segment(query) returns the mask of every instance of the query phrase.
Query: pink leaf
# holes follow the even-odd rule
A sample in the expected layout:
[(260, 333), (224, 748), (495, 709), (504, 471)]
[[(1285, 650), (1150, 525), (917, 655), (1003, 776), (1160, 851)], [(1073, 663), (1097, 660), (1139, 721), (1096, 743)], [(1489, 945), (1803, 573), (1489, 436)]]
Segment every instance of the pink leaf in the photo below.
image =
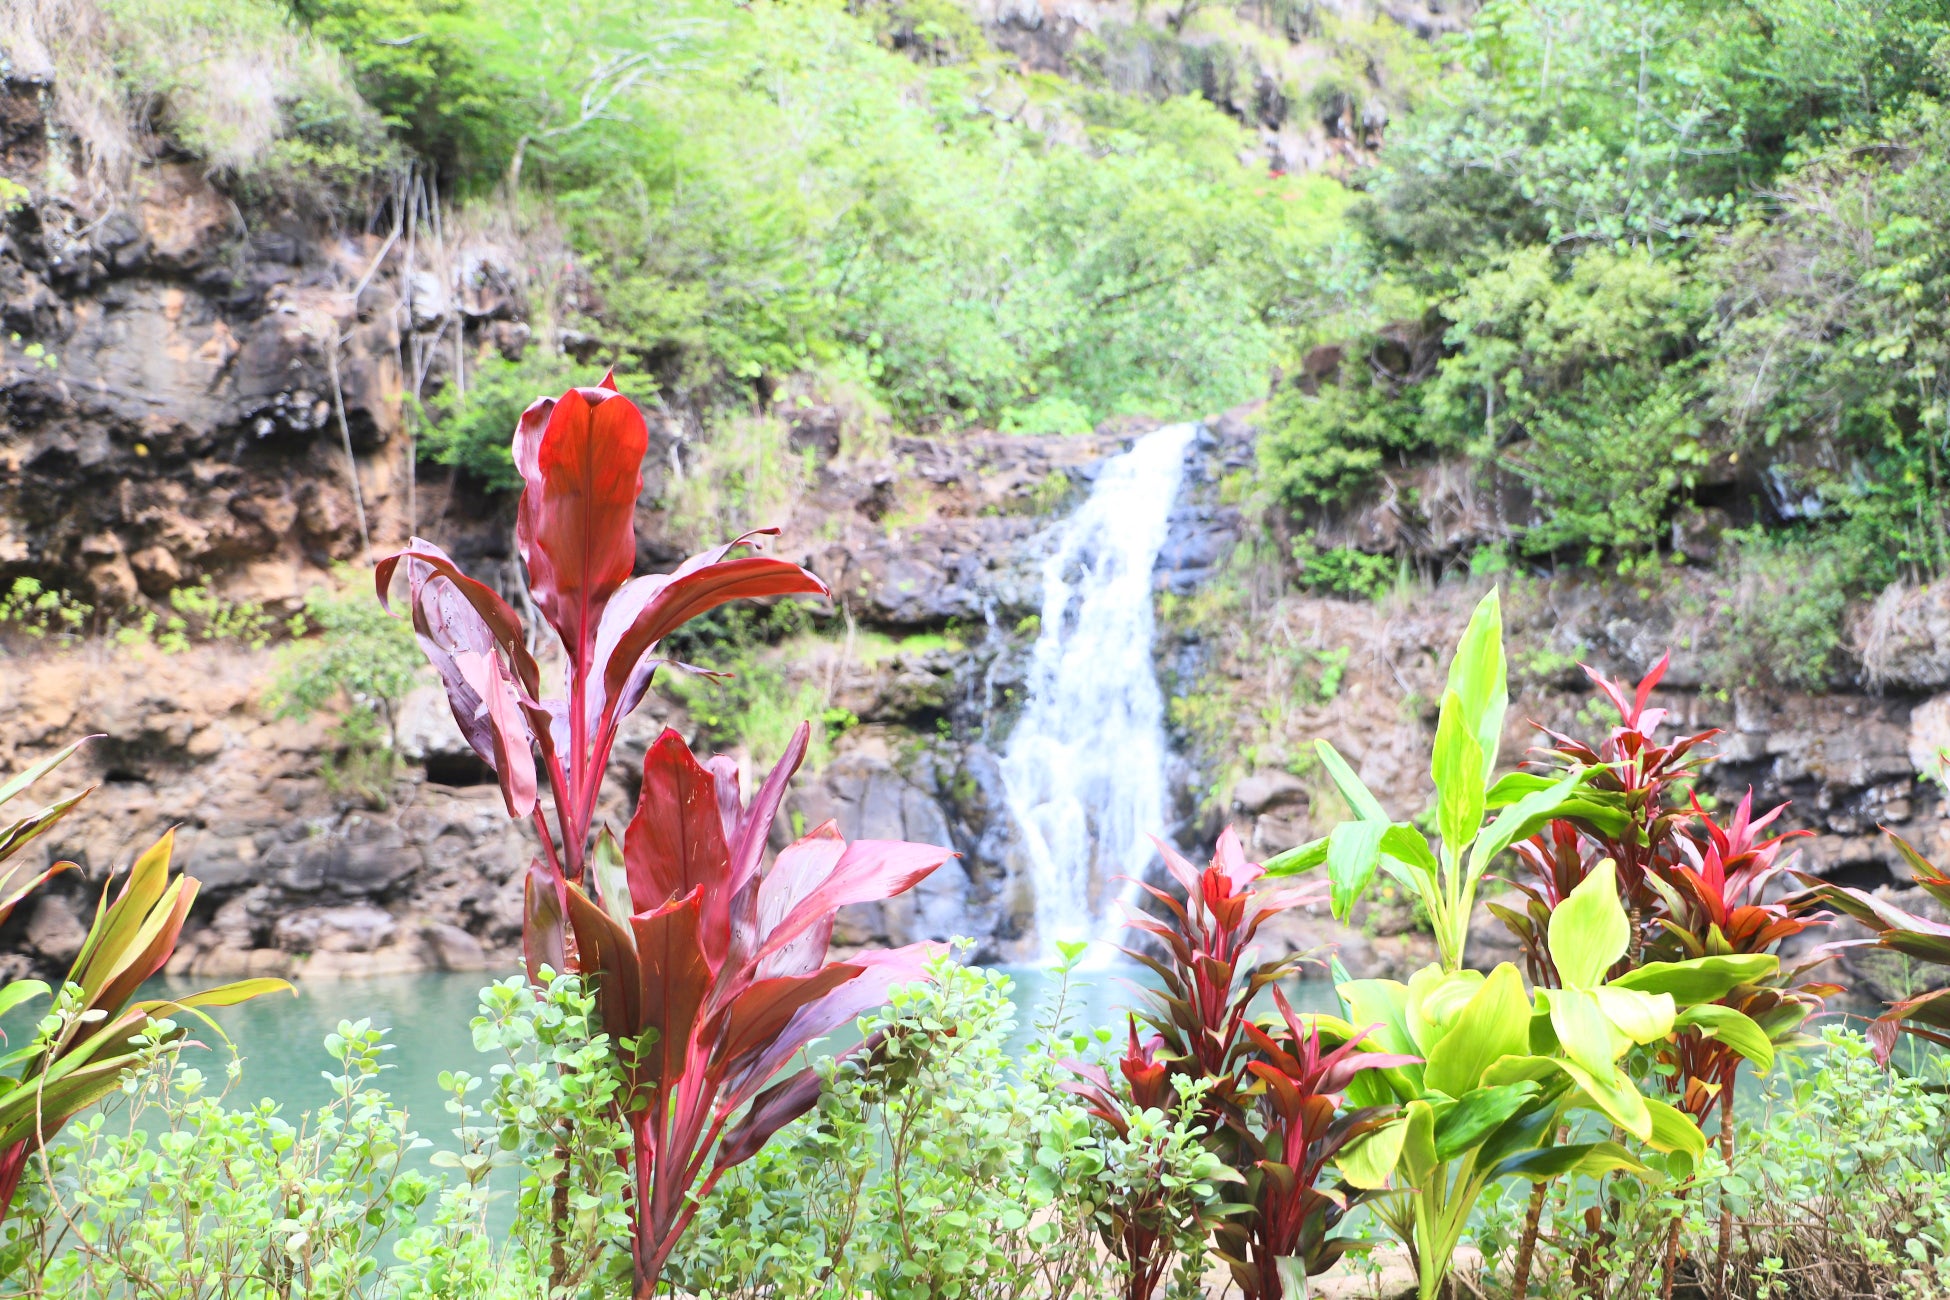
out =
[(803, 895), (775, 928), (761, 928), (762, 944), (758, 956), (761, 961), (842, 907), (853, 903), (882, 900), (900, 894), (939, 867), (944, 862), (958, 855), (945, 848), (904, 842), (861, 840), (849, 845), (825, 880)]

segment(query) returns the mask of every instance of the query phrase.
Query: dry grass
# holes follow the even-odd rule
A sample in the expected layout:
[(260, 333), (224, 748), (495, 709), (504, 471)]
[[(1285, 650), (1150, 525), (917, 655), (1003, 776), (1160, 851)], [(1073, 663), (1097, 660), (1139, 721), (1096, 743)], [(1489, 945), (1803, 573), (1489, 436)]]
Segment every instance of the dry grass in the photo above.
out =
[(377, 120), (359, 98), (338, 54), (298, 29), (274, 0), (0, 0), (0, 45), (14, 71), (52, 82), (56, 124), (74, 145), (79, 172), (54, 150), (47, 185), (65, 197), (89, 200), (126, 187), (155, 135), (166, 135), (204, 160), (211, 171), (243, 176), (268, 163), (279, 143), (291, 136), (289, 106), (305, 102), (317, 115), (377, 129)]

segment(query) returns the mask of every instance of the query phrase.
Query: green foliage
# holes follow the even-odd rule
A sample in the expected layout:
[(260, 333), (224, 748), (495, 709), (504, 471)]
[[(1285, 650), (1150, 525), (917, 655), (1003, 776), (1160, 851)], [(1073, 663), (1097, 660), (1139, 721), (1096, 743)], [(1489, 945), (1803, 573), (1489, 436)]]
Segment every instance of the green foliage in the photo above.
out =
[(1769, 534), (1756, 529), (1730, 536), (1735, 546), (1728, 585), (1719, 592), (1722, 615), (1720, 639), (1706, 657), (1713, 679), (1731, 685), (1772, 685), (1800, 691), (1826, 690), (1842, 665), (1845, 648), (1844, 614), (1848, 599), (1861, 589), (1866, 564), (1839, 539)]
[(462, 469), (487, 488), (517, 491), (523, 483), (512, 461), (512, 439), (522, 413), (540, 396), (556, 396), (573, 384), (586, 381), (572, 361), (533, 347), (516, 363), (493, 354), (469, 374), (465, 395), (449, 392), (440, 405), (423, 413), (428, 417), (418, 436), (417, 452), (419, 459)]
[(1373, 597), (1392, 589), (1400, 577), (1401, 563), (1391, 555), (1372, 555), (1350, 547), (1335, 547), (1323, 550), (1304, 536), (1293, 543), (1292, 554), (1299, 579), (1312, 589), (1336, 595), (1355, 597)]
[(74, 597), (68, 591), (50, 589), (31, 576), (17, 577), (4, 598), (0, 598), (0, 626), (38, 641), (52, 636), (58, 641), (69, 642), (84, 634), (94, 611), (93, 606)]
[(308, 591), (301, 624), (316, 630), (316, 636), (293, 643), (285, 653), (268, 701), (279, 716), (306, 719), (323, 710), (336, 714), (330, 734), (338, 752), (328, 757), (326, 775), (334, 787), (355, 790), (383, 807), (391, 785), (399, 706), (415, 682), (423, 658), (408, 623), (385, 612), (347, 567), (336, 574), (338, 585)]

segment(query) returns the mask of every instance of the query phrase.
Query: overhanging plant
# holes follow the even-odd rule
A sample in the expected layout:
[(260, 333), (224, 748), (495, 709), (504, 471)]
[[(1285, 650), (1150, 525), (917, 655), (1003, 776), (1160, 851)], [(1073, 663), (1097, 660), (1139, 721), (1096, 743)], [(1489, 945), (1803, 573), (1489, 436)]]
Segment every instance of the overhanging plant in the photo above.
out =
[[(525, 411), (513, 436), (513, 459), (524, 485), (517, 513), (516, 539), (533, 604), (558, 637), (564, 658), (559, 692), (550, 692), (519, 616), (495, 590), (463, 574), (441, 548), (421, 538), (378, 563), (374, 578), (384, 604), (400, 565), (406, 568), (411, 616), (418, 642), (443, 681), (458, 729), (495, 774), (511, 817), (532, 818), (544, 849), (525, 879), (524, 941), (531, 979), (545, 963), (562, 970), (565, 947), (565, 886), (584, 878), (591, 851), (596, 804), (619, 726), (641, 704), (661, 666), (684, 667), (658, 655), (658, 643), (683, 624), (731, 600), (798, 594), (830, 595), (827, 586), (800, 566), (773, 558), (732, 553), (777, 530), (761, 529), (690, 558), (669, 574), (633, 576), (637, 553), (634, 519), (648, 434), (641, 413), (607, 374), (600, 384), (539, 399)], [(554, 814), (552, 822), (539, 799), (545, 789)]]

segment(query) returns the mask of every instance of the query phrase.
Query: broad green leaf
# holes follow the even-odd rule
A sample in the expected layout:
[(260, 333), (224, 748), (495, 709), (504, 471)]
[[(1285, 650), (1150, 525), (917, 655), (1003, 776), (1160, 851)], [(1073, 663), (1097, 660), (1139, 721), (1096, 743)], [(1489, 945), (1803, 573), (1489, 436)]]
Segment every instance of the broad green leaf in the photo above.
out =
[(1652, 1120), (1645, 1098), (1639, 1093), (1633, 1080), (1622, 1070), (1614, 1066), (1609, 1071), (1595, 1072), (1587, 1070), (1576, 1061), (1566, 1056), (1554, 1062), (1578, 1087), (1598, 1110), (1633, 1136), (1643, 1141), (1648, 1139), (1652, 1130)]
[(1439, 863), (1426, 837), (1420, 829), (1409, 823), (1396, 823), (1388, 827), (1381, 840), (1381, 850), (1387, 856), (1404, 864), (1432, 880), (1439, 871)]
[(1379, 863), (1381, 841), (1388, 827), (1385, 823), (1370, 821), (1351, 821), (1336, 826), (1329, 837), (1327, 864), (1331, 887), (1330, 902), (1334, 919), (1345, 921), (1354, 902), (1358, 900), (1372, 881)]
[(1550, 1024), (1563, 1053), (1589, 1071), (1600, 1074), (1609, 1072), (1630, 1045), (1630, 1041), (1611, 1024), (1591, 991), (1579, 989), (1539, 990), (1539, 1005), (1548, 1004)]
[(31, 998), (49, 995), (51, 991), (49, 985), (41, 981), (28, 979), (11, 982), (0, 989), (0, 1015), (4, 1015)]
[[(1365, 1041), (1393, 1054), (1421, 1055), (1406, 1021), (1407, 987), (1390, 980), (1345, 981), (1337, 986), (1347, 1021), (1357, 1029), (1369, 1030)], [(1413, 1064), (1384, 1071), (1361, 1071), (1349, 1085), (1350, 1095), (1362, 1104), (1379, 1104), (1385, 1099), (1373, 1093), (1385, 1083), (1398, 1101), (1419, 1094), (1422, 1089), (1423, 1066)]]
[(1266, 877), (1276, 877), (1298, 875), (1317, 868), (1328, 860), (1329, 840), (1324, 837), (1295, 846), (1275, 855), (1261, 865)]
[(1349, 1145), (1340, 1152), (1335, 1162), (1343, 1177), (1355, 1187), (1372, 1190), (1382, 1188), (1397, 1166), (1407, 1131), (1407, 1120), (1398, 1118), (1374, 1130)]
[(1469, 857), (1468, 876), (1472, 882), (1480, 879), (1492, 861), (1513, 844), (1534, 834), (1558, 813), (1590, 773), (1578, 768), (1547, 787), (1530, 793), (1502, 811), (1478, 837)]
[[(1558, 1126), (1557, 1107), (1544, 1097), (1538, 1097), (1487, 1136), (1474, 1153), (1478, 1169), (1491, 1168), (1514, 1154), (1536, 1148), (1553, 1140)], [(1563, 1082), (1563, 1074), (1548, 1062), (1540, 1062), (1546, 1076), (1561, 1087)], [(1506, 1065), (1499, 1070), (1508, 1069), (1507, 1062), (1518, 1058), (1506, 1058)]]
[(1328, 741), (1321, 739), (1315, 742), (1316, 752), (1340, 794), (1360, 820), (1387, 822), (1391, 820), (1375, 797)]
[(1537, 773), (1519, 771), (1509, 773), (1497, 780), (1485, 794), (1486, 807), (1492, 810), (1506, 807), (1526, 796), (1555, 784), (1556, 778)]
[(1435, 1137), (1438, 1159), (1449, 1160), (1475, 1147), (1538, 1094), (1539, 1088), (1535, 1082), (1526, 1081), (1514, 1084), (1475, 1089), (1461, 1097), (1437, 1118)]
[(1481, 745), (1469, 728), (1460, 698), (1452, 691), (1444, 696), (1434, 742), (1431, 765), (1438, 801), (1438, 826), (1446, 850), (1457, 862), (1481, 829), (1484, 810), (1484, 786), (1488, 769)]
[(1499, 594), (1494, 588), (1477, 604), (1450, 665), (1444, 694), (1455, 693), (1462, 707), (1464, 724), (1476, 740), (1482, 756), (1484, 773), (1494, 770), (1508, 698), (1506, 665), (1502, 641), (1502, 624)]
[(1418, 1100), (1409, 1103), (1405, 1110), (1405, 1131), (1401, 1147), (1400, 1166), (1411, 1186), (1421, 1188), (1438, 1166), (1434, 1141), (1434, 1111), (1428, 1102)]
[(1654, 1098), (1645, 1098), (1644, 1103), (1651, 1121), (1650, 1133), (1644, 1140), (1657, 1151), (1685, 1154), (1694, 1164), (1705, 1155), (1706, 1138), (1693, 1119), (1667, 1102)]
[(1602, 984), (1609, 969), (1628, 948), (1630, 926), (1617, 894), (1613, 862), (1607, 857), (1552, 911), (1548, 928), (1548, 948), (1566, 989), (1590, 989)]
[(1673, 999), (1668, 994), (1650, 994), (1639, 991), (1612, 987), (1602, 987), (1590, 991), (1599, 1008), (1612, 1025), (1626, 1038), (1635, 1044), (1645, 1045), (1664, 1039), (1672, 1032), (1676, 1009)]
[(1456, 1018), (1482, 985), (1486, 977), (1480, 972), (1469, 970), (1447, 972), (1435, 964), (1418, 969), (1411, 975), (1408, 985), (1406, 1022), (1417, 1052), (1424, 1055), (1449, 1032)]
[(1700, 1028), (1708, 1037), (1718, 1040), (1754, 1064), (1757, 1072), (1764, 1075), (1770, 1070), (1775, 1058), (1775, 1049), (1768, 1033), (1754, 1020), (1735, 1008), (1714, 1004), (1701, 1004), (1686, 1009), (1676, 1019), (1677, 1025)]
[(1679, 962), (1651, 962), (1612, 980), (1611, 986), (1653, 993), (1669, 993), (1681, 1007), (1716, 1001), (1737, 986), (1754, 983), (1775, 973), (1779, 967), (1779, 959), (1771, 954), (1728, 954), (1691, 959)]
[(1595, 1176), (1620, 1169), (1642, 1174), (1649, 1172), (1644, 1164), (1623, 1147), (1608, 1141), (1547, 1146), (1516, 1154), (1498, 1163), (1491, 1172), (1490, 1178), (1520, 1177), (1536, 1183), (1547, 1182), (1568, 1174)]
[(1488, 1067), (1503, 1056), (1521, 1056), (1528, 1053), (1531, 1006), (1515, 966), (1506, 962), (1495, 969), (1457, 1015), (1451, 1028), (1427, 1054), (1426, 1087), (1459, 1098), (1477, 1089)]

